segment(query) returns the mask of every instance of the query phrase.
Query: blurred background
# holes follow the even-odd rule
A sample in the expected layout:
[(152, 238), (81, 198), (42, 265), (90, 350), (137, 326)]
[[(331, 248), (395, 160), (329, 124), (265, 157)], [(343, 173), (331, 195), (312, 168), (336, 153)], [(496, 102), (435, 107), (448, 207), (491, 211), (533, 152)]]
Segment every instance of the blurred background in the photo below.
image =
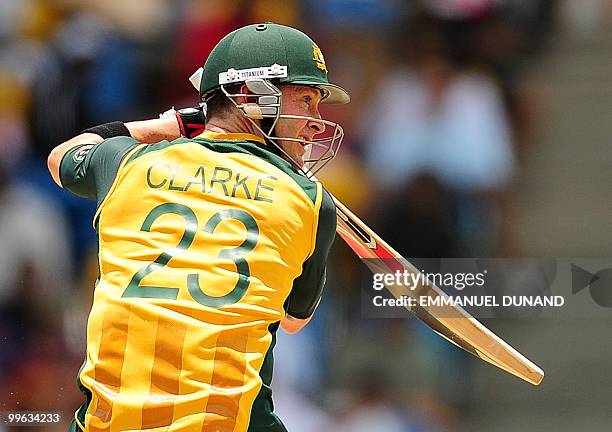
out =
[[(323, 116), (341, 123), (347, 133), (340, 156), (322, 172), (323, 182), (405, 257), (499, 257), (612, 256), (610, 184), (612, 180), (612, 1), (606, 0), (250, 0), (1, 0), (0, 9), (0, 410), (61, 410), (67, 421), (84, 400), (74, 380), (85, 353), (85, 328), (97, 272), (95, 234), (91, 226), (95, 206), (55, 187), (45, 167), (50, 149), (90, 126), (108, 121), (152, 118), (169, 108), (195, 105), (197, 96), (187, 79), (223, 35), (240, 26), (268, 20), (301, 28), (315, 39), (325, 55), (332, 80), (350, 90), (351, 105), (323, 108)], [(364, 319), (360, 311), (361, 287), (372, 281), (365, 266), (337, 239), (324, 300), (312, 323), (298, 335), (278, 334), (274, 386), (276, 408), (291, 432), (343, 431), (607, 431), (612, 429), (612, 314), (590, 319), (487, 320), (489, 325), (548, 372), (543, 384), (537, 389), (462, 353), (412, 319)]]

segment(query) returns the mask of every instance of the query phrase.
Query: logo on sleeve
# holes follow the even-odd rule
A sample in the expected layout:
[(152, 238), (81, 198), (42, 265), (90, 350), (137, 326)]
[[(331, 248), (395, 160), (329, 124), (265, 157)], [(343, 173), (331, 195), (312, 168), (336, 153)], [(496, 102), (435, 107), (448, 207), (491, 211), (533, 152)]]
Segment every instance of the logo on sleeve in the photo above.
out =
[(94, 146), (94, 144), (89, 144), (87, 145), (81, 146), (73, 155), (73, 160), (78, 163), (84, 160), (87, 155)]

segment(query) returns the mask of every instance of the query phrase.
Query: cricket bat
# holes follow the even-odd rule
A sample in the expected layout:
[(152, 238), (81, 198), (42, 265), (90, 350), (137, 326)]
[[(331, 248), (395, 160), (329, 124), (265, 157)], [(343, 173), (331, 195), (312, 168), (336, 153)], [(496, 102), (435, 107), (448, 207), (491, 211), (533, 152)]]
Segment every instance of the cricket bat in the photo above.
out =
[[(544, 371), (487, 328), (462, 308), (442, 302), (440, 306), (420, 307), (422, 306), (405, 307), (435, 332), (452, 343), (477, 357), (502, 369), (534, 385), (538, 385), (543, 380)], [(413, 273), (421, 272), (385, 242), (343, 204), (337, 198), (333, 197), (337, 210), (337, 232), (354, 252), (364, 261), (374, 273), (393, 273), (397, 271)], [(449, 297), (440, 289), (431, 283), (427, 285), (421, 285), (414, 289), (399, 285), (390, 285), (386, 286), (396, 299), (406, 295), (417, 298), (424, 295), (432, 297)]]

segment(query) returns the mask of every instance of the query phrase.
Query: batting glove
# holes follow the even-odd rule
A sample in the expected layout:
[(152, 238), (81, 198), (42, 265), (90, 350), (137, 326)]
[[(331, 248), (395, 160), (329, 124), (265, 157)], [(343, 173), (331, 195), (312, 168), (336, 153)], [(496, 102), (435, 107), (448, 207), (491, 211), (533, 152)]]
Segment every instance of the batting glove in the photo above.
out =
[(177, 110), (173, 108), (161, 114), (159, 118), (167, 118), (172, 116), (176, 117), (179, 128), (182, 136), (188, 138), (193, 138), (201, 134), (204, 130), (206, 122), (205, 111), (205, 104), (201, 104), (196, 107), (185, 108)]

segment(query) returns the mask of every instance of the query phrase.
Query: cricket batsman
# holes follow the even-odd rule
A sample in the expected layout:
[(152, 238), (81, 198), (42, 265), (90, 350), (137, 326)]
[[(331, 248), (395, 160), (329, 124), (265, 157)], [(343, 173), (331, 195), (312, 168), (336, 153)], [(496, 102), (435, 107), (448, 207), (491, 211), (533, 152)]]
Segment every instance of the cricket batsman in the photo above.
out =
[(348, 103), (348, 92), (328, 81), (328, 70), (321, 50), (307, 35), (291, 27), (268, 23), (243, 27), (222, 38), (204, 64), (191, 78), (208, 110), (205, 131), (194, 132), (204, 119), (198, 111), (178, 111), (175, 116), (129, 123), (113, 122), (93, 127), (52, 150), (47, 163), (55, 183), (79, 196), (98, 201), (94, 222), (99, 242), (99, 275), (87, 327), (87, 356), (78, 374), (78, 384), (87, 400), (77, 411), (69, 431), (183, 431), (266, 432), (287, 431), (273, 411), (271, 388), (275, 336), (279, 327), (293, 334), (309, 322), (322, 296), (327, 256), (335, 235), (336, 211), (331, 196), (310, 175), (335, 156), (344, 135), (341, 126), (320, 118), (319, 103)]

